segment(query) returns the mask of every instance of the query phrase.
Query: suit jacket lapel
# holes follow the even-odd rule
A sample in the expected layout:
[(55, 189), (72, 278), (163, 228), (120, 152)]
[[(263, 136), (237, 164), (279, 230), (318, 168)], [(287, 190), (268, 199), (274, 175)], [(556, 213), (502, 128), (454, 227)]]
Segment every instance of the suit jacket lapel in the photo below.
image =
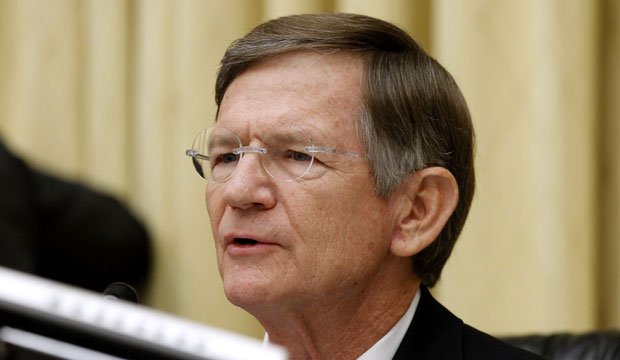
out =
[(462, 359), (463, 322), (451, 313), (434, 299), (428, 290), (425, 286), (421, 286), (421, 299), (411, 324), (393, 359), (397, 360), (416, 359), (414, 360), (433, 359), (453, 359), (458, 360)]

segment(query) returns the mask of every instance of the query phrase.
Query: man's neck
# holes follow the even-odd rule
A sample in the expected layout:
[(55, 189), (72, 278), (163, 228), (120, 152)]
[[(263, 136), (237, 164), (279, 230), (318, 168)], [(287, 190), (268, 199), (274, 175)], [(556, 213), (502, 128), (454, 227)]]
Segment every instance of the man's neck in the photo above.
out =
[(265, 328), (269, 335), (270, 342), (282, 345), (288, 349), (291, 359), (332, 359), (337, 354), (339, 359), (356, 359), (384, 336), (404, 314), (409, 307), (419, 285), (419, 281), (414, 276), (394, 276), (390, 278), (379, 277), (369, 282), (368, 286), (358, 293), (337, 297), (318, 299), (294, 306), (283, 306), (251, 311)]

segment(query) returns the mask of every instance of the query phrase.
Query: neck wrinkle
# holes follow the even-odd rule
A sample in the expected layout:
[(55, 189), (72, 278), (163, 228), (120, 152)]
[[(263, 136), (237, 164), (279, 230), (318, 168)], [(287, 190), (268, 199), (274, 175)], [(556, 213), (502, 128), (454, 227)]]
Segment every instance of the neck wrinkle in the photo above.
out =
[(352, 294), (335, 299), (321, 299), (321, 301), (312, 301), (285, 309), (275, 306), (266, 311), (250, 311), (261, 323), (269, 335), (270, 342), (284, 346), (288, 349), (291, 360), (300, 359), (333, 359), (336, 353), (339, 359), (356, 359), (383, 337), (398, 321), (408, 309), (421, 282), (414, 275), (409, 276), (394, 276), (393, 281), (382, 282), (373, 281), (356, 295)]

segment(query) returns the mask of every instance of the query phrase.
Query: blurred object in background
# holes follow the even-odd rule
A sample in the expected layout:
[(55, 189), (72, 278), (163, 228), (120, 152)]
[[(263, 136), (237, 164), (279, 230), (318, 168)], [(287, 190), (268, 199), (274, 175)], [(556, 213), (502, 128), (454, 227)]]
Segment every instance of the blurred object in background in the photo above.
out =
[(60, 179), (33, 169), (9, 151), (0, 140), (0, 265), (100, 292), (111, 282), (122, 281), (138, 287), (144, 286), (150, 271), (151, 242), (145, 228), (126, 207), (113, 197), (99, 193), (80, 184)]

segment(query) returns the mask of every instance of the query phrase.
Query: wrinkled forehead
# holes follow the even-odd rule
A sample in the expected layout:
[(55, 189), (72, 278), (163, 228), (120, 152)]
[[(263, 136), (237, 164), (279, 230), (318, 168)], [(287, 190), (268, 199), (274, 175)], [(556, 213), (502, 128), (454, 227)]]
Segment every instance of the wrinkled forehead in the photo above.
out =
[[(315, 129), (302, 126), (297, 126), (297, 124), (285, 124), (281, 126), (270, 128), (260, 140), (266, 145), (289, 144), (301, 144), (308, 145), (312, 143), (317, 139), (321, 139), (326, 136)], [(233, 130), (229, 128), (221, 126), (216, 126), (204, 134), (205, 138), (209, 142), (210, 146), (239, 146), (239, 141), (244, 142), (242, 138)]]
[(346, 52), (329, 54), (304, 51), (278, 55), (255, 63), (235, 78), (226, 91), (218, 113), (217, 126), (224, 126), (233, 130), (245, 139), (260, 138), (266, 134), (282, 129), (293, 129), (302, 130), (318, 139), (323, 138), (349, 140), (353, 138), (358, 140), (357, 123), (362, 103), (361, 93), (362, 71), (362, 63), (359, 57)]

